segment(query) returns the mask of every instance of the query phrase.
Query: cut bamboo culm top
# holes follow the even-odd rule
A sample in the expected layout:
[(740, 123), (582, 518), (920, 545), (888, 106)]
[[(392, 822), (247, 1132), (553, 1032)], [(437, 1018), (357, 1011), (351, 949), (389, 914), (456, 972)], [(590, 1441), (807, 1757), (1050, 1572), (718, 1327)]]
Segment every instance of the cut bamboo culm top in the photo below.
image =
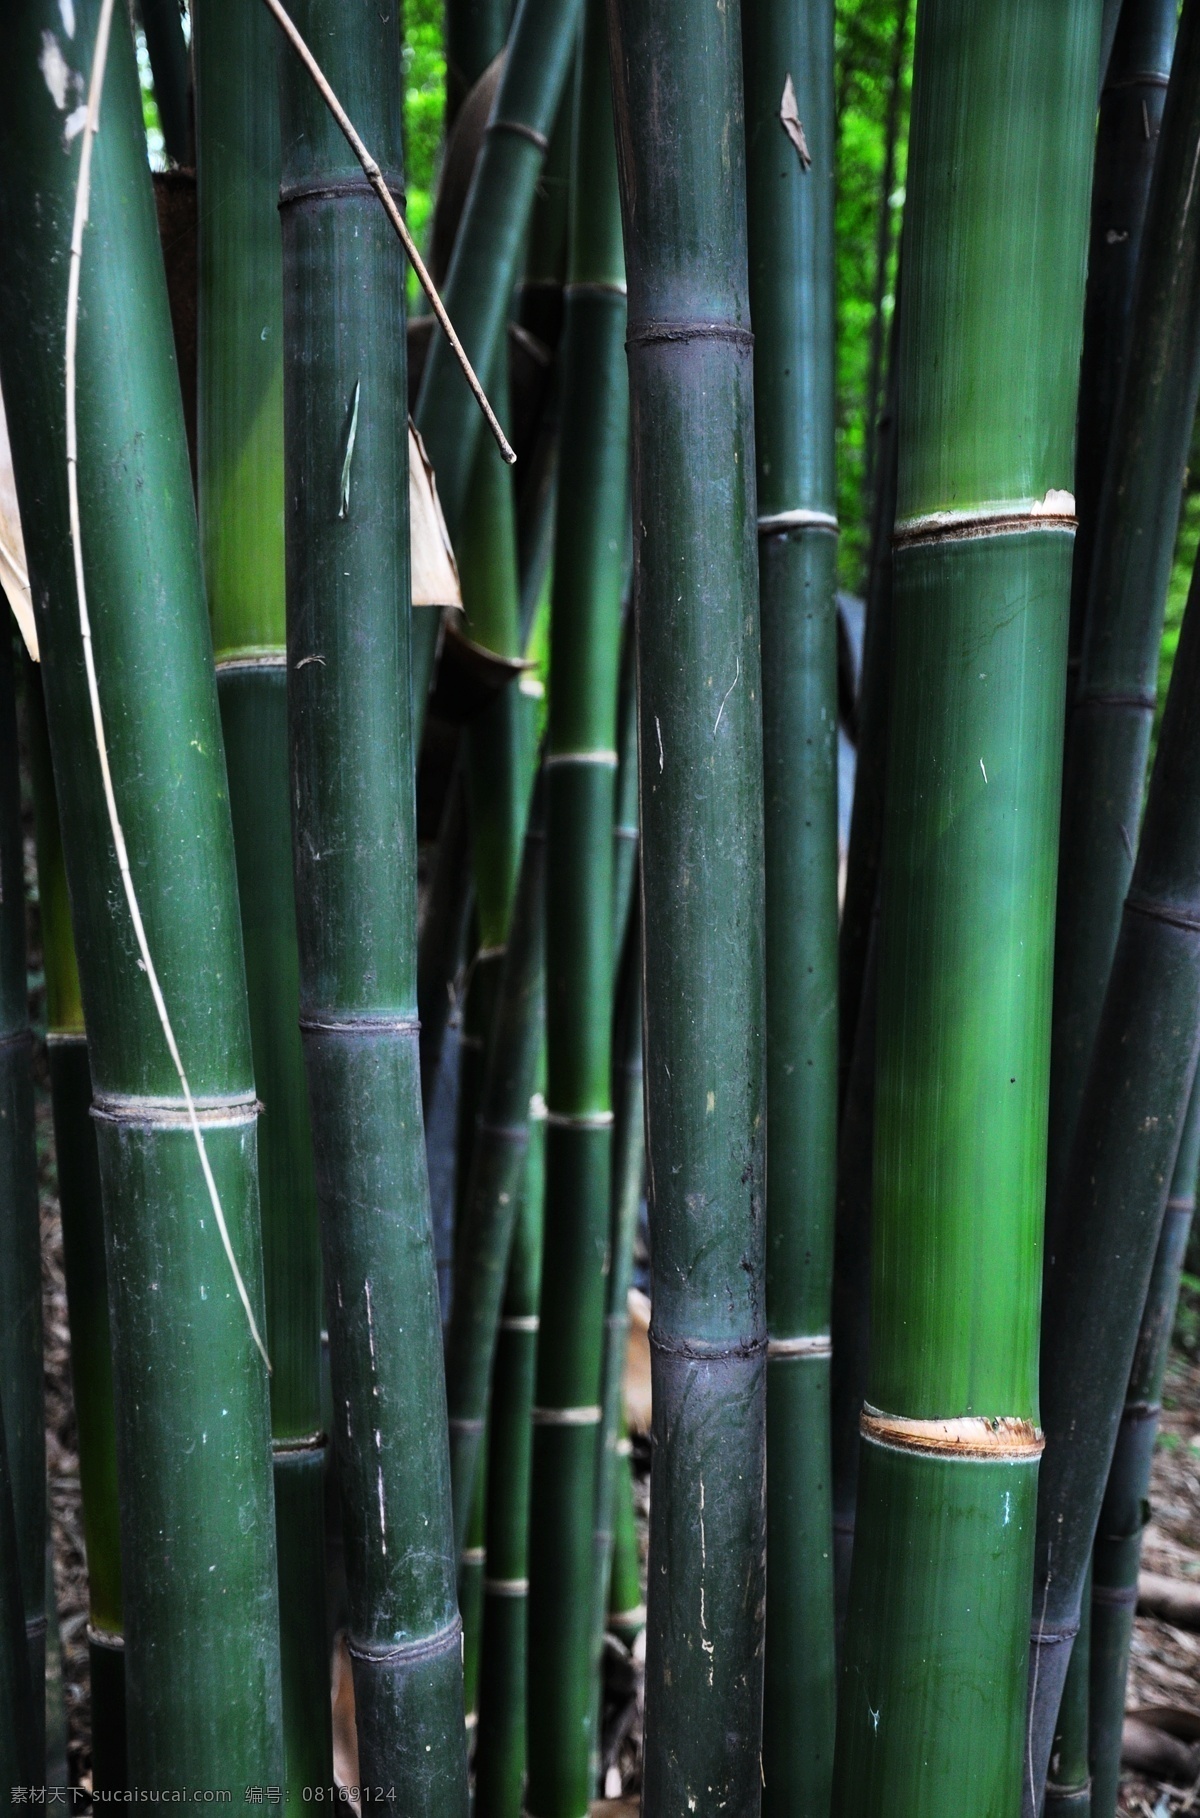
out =
[(1056, 846), (1073, 521), (1071, 477), (1099, 21), (1091, 0), (1042, 9), (1011, 0), (965, 10), (950, 0), (925, 0), (918, 14), (900, 345), (893, 697), (882, 869), (870, 1368), (838, 1725), (833, 1812), (843, 1818), (929, 1818), (1018, 1808), (1021, 1782), (1026, 1627), (1039, 1451), (1037, 1350)]

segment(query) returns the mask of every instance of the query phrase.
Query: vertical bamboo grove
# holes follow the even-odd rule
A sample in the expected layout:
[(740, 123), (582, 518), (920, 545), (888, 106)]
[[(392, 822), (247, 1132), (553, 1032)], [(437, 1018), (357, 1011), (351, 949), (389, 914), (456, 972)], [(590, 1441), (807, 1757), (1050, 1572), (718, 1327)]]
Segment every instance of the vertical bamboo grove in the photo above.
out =
[[(1200, 387), (1200, 191), (1189, 180), (1200, 139), (1200, 5), (1190, 0), (1182, 15), (1142, 234), (1142, 250), (1129, 325), (1124, 372), (1111, 422), (1087, 581), (1079, 675), (1069, 722), (1064, 775), (1055, 968), (1046, 1262), (1049, 1269), (1059, 1248), (1060, 1199), (1134, 859), (1156, 695), (1159, 644), (1180, 504), (1179, 477), (1185, 464)], [(1167, 61), (1168, 18), (1150, 36), (1162, 69)]]
[(1092, 1550), (1196, 1068), (1200, 1031), (1200, 580), (1194, 571), (1146, 805), (1138, 856), (1126, 902), (1062, 1196), (1060, 1247), (1047, 1268), (1041, 1386), (1046, 1442), (1038, 1500), (1035, 1573), (1030, 1615), (1031, 1701), (1025, 1812), (1038, 1810), (1058, 1702), (1075, 1638)]
[(282, 275), (278, 205), (279, 123), (277, 84), (271, 80), (277, 33), (264, 7), (241, 0), (198, 0), (193, 8), (199, 232), (198, 361), (198, 506), (233, 818), (256, 1088), (267, 1112), (260, 1125), (259, 1156), (268, 1346), (273, 1362), (271, 1394), (287, 1779), (299, 1786), (328, 1784), (332, 1773), (324, 1583), (324, 1447), (320, 1401), (321, 1282), (316, 1200), (300, 1033), (295, 912), (292, 893), (286, 695), (283, 499)]
[[(138, 1785), (208, 1787), (277, 1780), (282, 1775), (277, 1598), (267, 1379), (222, 1245), (181, 1094), (143, 972), (117, 871), (90, 727), (66, 500), (64, 341), (69, 240), (79, 162), (77, 138), (64, 156), (64, 120), (89, 72), (99, 5), (87, 0), (67, 19), (55, 4), (9, 9), (0, 20), (0, 216), (6, 252), (0, 279), (0, 365), (33, 589), (88, 1038), (105, 1221), (117, 1412), (129, 1774)], [(147, 935), (195, 1100), (233, 1247), (259, 1323), (262, 1303), (254, 1090), (226, 779), (183, 422), (129, 24), (121, 8), (114, 18), (83, 255), (78, 342), (79, 491), (85, 571), (114, 788), (134, 864)], [(70, 75), (62, 107), (38, 70), (51, 37)]]
[(1012, 1), (970, 11), (928, 0), (918, 16), (901, 324), (893, 691), (882, 878), (870, 1369), (839, 1715), (833, 1812), (843, 1818), (1015, 1810), (1021, 1785), (1025, 1646), (1038, 1459), (1037, 1343), (1056, 842), (1073, 513), (1070, 491), (1099, 18), (1089, 2), (1034, 10)]
[(646, 1685), (644, 1797), (647, 1810), (745, 1816), (759, 1810), (765, 1523), (764, 1048), (762, 781), (752, 357), (747, 278), (739, 6), (728, 0), (668, 0), (651, 10), (632, 0), (611, 0), (612, 69), (628, 282), (635, 603), (638, 640), (642, 898), (656, 907), (645, 928), (647, 1126), (653, 1305), (651, 1342), (654, 1419)]
[[(337, 1449), (342, 1495), (361, 1774), (406, 1818), (466, 1818), (467, 1790), (462, 1697), (461, 1628), (456, 1603), (441, 1335), (421, 1114), (416, 993), (416, 843), (407, 571), (407, 447), (403, 264), (390, 226), (305, 71), (285, 52), (281, 72), (288, 703), (301, 1013), (321, 1223)], [(296, 21), (395, 190), (402, 193), (398, 16), (306, 0)]]
[[(766, 914), (768, 1142), (767, 1205), (768, 1563), (763, 1762), (765, 1810), (772, 1815), (823, 1818), (829, 1807), (835, 1710), (830, 1436), (830, 1305), (837, 1132), (837, 851), (836, 502), (834, 425), (834, 16), (830, 0), (744, 0), (743, 27), (746, 78), (750, 298), (755, 328), (755, 412), (762, 647)], [(788, 134), (791, 111), (803, 122), (804, 152)]]
[(578, 70), (562, 363), (561, 427), (550, 638), (550, 702), (546, 760), (547, 838), (547, 1085), (543, 1292), (541, 1300), (531, 1466), (528, 1737), (530, 1818), (576, 1818), (588, 1805), (596, 1693), (594, 1524), (609, 1249), (612, 1129), (611, 1076), (613, 841), (617, 688), (628, 503), (628, 383), (624, 359), (626, 297), (603, 0), (587, 0)]
[(124, 1655), (114, 1392), (102, 1196), (95, 1130), (91, 1115), (92, 1087), (40, 670), (27, 661), (23, 680), (34, 800), (41, 937), (46, 988), (47, 1049), (72, 1361), (72, 1388), (77, 1421), (83, 1527), (87, 1558), (89, 1602), (88, 1643), (91, 1712), (93, 1789), (108, 1793), (126, 1786)]

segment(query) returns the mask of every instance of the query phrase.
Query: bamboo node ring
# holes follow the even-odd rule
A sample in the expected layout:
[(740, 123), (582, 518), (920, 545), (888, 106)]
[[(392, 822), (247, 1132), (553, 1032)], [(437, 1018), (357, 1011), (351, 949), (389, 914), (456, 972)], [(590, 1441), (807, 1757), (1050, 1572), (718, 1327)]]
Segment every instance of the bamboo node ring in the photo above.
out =
[(864, 1404), (860, 1419), (860, 1430), (863, 1438), (893, 1450), (945, 1457), (958, 1457), (972, 1460), (1017, 1463), (1039, 1458), (1044, 1448), (1044, 1436), (1032, 1422), (1019, 1417), (995, 1416), (989, 1417), (969, 1416), (929, 1419), (890, 1415)]
[(537, 1426), (588, 1427), (598, 1425), (603, 1414), (600, 1406), (591, 1406), (560, 1408), (535, 1406), (532, 1410), (532, 1423)]

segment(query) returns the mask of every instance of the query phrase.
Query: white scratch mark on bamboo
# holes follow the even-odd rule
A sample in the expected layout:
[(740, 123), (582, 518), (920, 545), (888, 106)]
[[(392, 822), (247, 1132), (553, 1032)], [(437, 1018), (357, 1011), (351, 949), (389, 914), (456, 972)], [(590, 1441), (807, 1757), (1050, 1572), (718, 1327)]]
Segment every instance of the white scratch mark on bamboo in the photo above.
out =
[(705, 1485), (702, 1477), (699, 1484), (700, 1500), (700, 1539), (702, 1572), (700, 1588), (700, 1623), (702, 1634), (701, 1647), (707, 1658), (708, 1685), (712, 1688), (714, 1681), (714, 1660), (715, 1644), (707, 1637), (705, 1580), (706, 1562), (705, 1509)]
[(361, 380), (356, 380), (353, 397), (351, 417), (341, 475), (339, 505), (337, 514), (338, 520), (345, 521), (349, 513), (351, 468), (357, 433), (361, 387)]
[(718, 730), (726, 705), (740, 678), (740, 654), (738, 654), (736, 660), (735, 677), (723, 697), (714, 726), (714, 736)]
[(377, 1467), (377, 1490), (381, 1535), (381, 1549), (383, 1556), (387, 1555), (385, 1502), (382, 1466)]
[(985, 785), (988, 784), (988, 779), (984, 761), (981, 756), (979, 762)]
[(665, 766), (665, 760), (661, 727), (659, 717), (655, 714), (655, 726), (657, 738), (659, 763), (660, 774), (663, 773)]
[(65, 374), (68, 503), (80, 629), (94, 732), (108, 817), (121, 878), (141, 958), (165, 1040), (178, 1077), (218, 1229), (252, 1337), (270, 1373), (270, 1361), (254, 1317), (249, 1295), (235, 1256), (196, 1109), (149, 946), (130, 867), (126, 843), (117, 808), (99, 693), (85, 583), (78, 490), (78, 445), (76, 401), (76, 357), (83, 237), (88, 218), (92, 150), (97, 130), (115, 0), (102, 0), (89, 84), (71, 238), (66, 321)]

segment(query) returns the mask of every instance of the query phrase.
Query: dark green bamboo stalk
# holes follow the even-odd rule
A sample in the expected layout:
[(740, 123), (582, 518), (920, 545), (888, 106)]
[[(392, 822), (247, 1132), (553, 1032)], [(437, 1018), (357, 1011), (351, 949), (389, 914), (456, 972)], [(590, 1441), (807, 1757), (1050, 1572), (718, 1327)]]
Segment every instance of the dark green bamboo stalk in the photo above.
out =
[[(519, 0), (511, 30), (504, 71), (460, 224), (442, 298), (475, 370), (490, 371), (508, 319), (510, 298), (537, 185), (574, 47), (582, 0)], [(450, 538), (458, 542), (481, 418), (444, 337), (437, 335), (431, 344), (414, 415), (434, 467)], [(438, 614), (418, 614), (413, 629), (413, 694), (420, 722), (436, 649)]]
[[(1111, 422), (1088, 578), (1080, 673), (1072, 707), (1065, 762), (1056, 941), (1046, 1236), (1047, 1268), (1057, 1252), (1063, 1185), (1133, 863), (1156, 696), (1159, 642), (1180, 504), (1180, 485), (1200, 389), (1200, 186), (1188, 186), (1200, 135), (1200, 7), (1191, 4), (1184, 13), (1146, 212), (1120, 392)], [(1160, 70), (1169, 56), (1169, 24), (1160, 14), (1144, 48)]]
[(1076, 459), (1076, 496), (1079, 525), (1073, 567), (1067, 712), (1078, 673), (1100, 498), (1126, 350), (1137, 268), (1175, 35), (1177, 0), (1126, 0), (1120, 9), (1119, 29), (1103, 70), (1094, 172)]
[(1088, 1755), (1088, 1695), (1090, 1632), (1090, 1586), (1085, 1586), (1081, 1623), (1061, 1699), (1057, 1729), (1051, 1751), (1044, 1803), (1045, 1818), (1088, 1818), (1092, 1810), (1092, 1791)]
[(445, 128), (449, 131), (468, 92), (504, 46), (511, 10), (509, 0), (452, 0), (445, 13), (446, 101)]
[(23, 675), (36, 823), (40, 920), (46, 989), (47, 1048), (71, 1345), (72, 1382), (78, 1432), (83, 1527), (87, 1554), (89, 1601), (88, 1639), (91, 1695), (93, 1787), (103, 1792), (124, 1790), (126, 1783), (124, 1657), (115, 1414), (102, 1198), (95, 1129), (91, 1116), (92, 1088), (40, 669), (27, 661)]
[[(1194, 574), (1152, 775), (1138, 856), (1122, 922), (1062, 1198), (1060, 1248), (1047, 1269), (1041, 1379), (1046, 1445), (1037, 1509), (1037, 1552), (1031, 1616), (1031, 1705), (1025, 1810), (1037, 1809), (1097, 1526), (1193, 1079), (1200, 1030), (1200, 580)], [(1184, 19), (1180, 55), (1200, 17), (1195, 8)]]
[(611, 1205), (611, 1077), (613, 844), (617, 686), (628, 496), (628, 387), (624, 355), (626, 304), (604, 0), (588, 0), (576, 93), (551, 629), (547, 793), (547, 1098), (544, 1254), (531, 1470), (527, 1809), (532, 1818), (579, 1818), (589, 1800), (591, 1736), (598, 1694), (594, 1538)]
[(292, 883), (285, 646), (282, 274), (278, 208), (279, 124), (277, 85), (264, 77), (276, 52), (276, 31), (264, 7), (241, 0), (197, 0), (193, 7), (199, 200), (198, 503), (234, 829), (256, 1087), (266, 1109), (258, 1147), (268, 1344), (273, 1363), (271, 1394), (287, 1777), (295, 1786), (329, 1785), (332, 1772), (324, 1575), (324, 1441), (320, 1401), (321, 1274), (315, 1183), (299, 1024), (299, 979)]
[[(837, 813), (836, 492), (834, 450), (834, 18), (831, 0), (743, 0), (743, 41), (746, 78), (750, 300), (755, 329), (755, 392), (762, 653), (766, 892), (768, 1156), (767, 1230), (768, 1400), (768, 1586), (763, 1749), (764, 1809), (775, 1818), (826, 1818), (830, 1794), (835, 1706), (829, 1409), (831, 1284), (837, 1135)], [(803, 123), (803, 153), (788, 134), (789, 108)]]
[(623, 630), (618, 690), (617, 741), (618, 760), (614, 808), (613, 903), (614, 942), (618, 951), (623, 951), (628, 932), (637, 879), (639, 830), (638, 823), (638, 777), (637, 648), (634, 615), (628, 611)]
[(188, 50), (184, 38), (179, 0), (138, 0), (153, 79), (155, 99), (166, 151), (171, 162), (179, 166), (189, 166), (194, 162), (193, 139), (189, 87)]
[(891, 274), (893, 196), (900, 125), (904, 56), (908, 41), (910, 0), (898, 0), (894, 22), (884, 129), (884, 160), (881, 174), (877, 221), (875, 269), (864, 436), (865, 446), (863, 495), (874, 515), (874, 501), (878, 478), (878, 457), (880, 449), (879, 417), (885, 406), (881, 396), (884, 352), (884, 303), (888, 279)]
[(1056, 840), (1073, 512), (1070, 492), (1099, 17), (1090, 0), (1032, 10), (1017, 0), (967, 11), (947, 0), (926, 0), (918, 14), (900, 337), (899, 450), (892, 686), (880, 925), (870, 1363), (838, 1726), (833, 1811), (840, 1818), (1015, 1812), (1021, 1782), (1027, 1606), (1038, 1464), (1037, 1345)]
[(545, 837), (539, 785), (531, 806), (494, 1020), (491, 1052), (481, 1105), (446, 1351), (447, 1398), (449, 1410), (455, 1539), (459, 1551), (464, 1546), (483, 1440), (495, 1342), (529, 1138), (529, 1109), (543, 1043), (545, 886)]
[(618, 1444), (618, 1462), (614, 1487), (613, 1540), (607, 1621), (608, 1627), (626, 1647), (632, 1648), (637, 1637), (646, 1626), (646, 1609), (642, 1594), (640, 1566), (631, 1466), (631, 1442), (625, 1434), (622, 1421), (622, 1437)]
[(1099, 68), (1102, 82), (1107, 71), (1123, 5), (1124, 0), (1103, 0), (1102, 19), (1101, 23)]
[(835, 1621), (840, 1656), (849, 1595), (861, 1453), (860, 1417), (866, 1399), (870, 1348), (873, 1159), (878, 991), (878, 923), (876, 919), (869, 939), (858, 1024), (839, 1135), (838, 1192), (831, 1305), (831, 1444)]
[(45, 1665), (46, 1643), (45, 1562), (47, 1527), (40, 1230), (26, 959), (24, 865), (11, 624), (4, 624), (0, 637), (0, 1393), (14, 1512), (31, 1685), (35, 1689), (33, 1747), (41, 1780), (45, 1754)]
[[(628, 1300), (632, 1279), (636, 1238), (645, 1177), (645, 1140), (642, 1008), (642, 948), (639, 917), (631, 919), (616, 993), (613, 1071), (613, 1124), (608, 1277), (594, 1525), (593, 1610), (595, 1655), (600, 1659), (609, 1606), (616, 1518), (620, 1497), (628, 1492), (630, 1449), (623, 1416), (622, 1393), (629, 1325)], [(593, 1743), (598, 1750), (601, 1740), (598, 1721)]]
[[(37, 1751), (38, 1720), (31, 1688), (30, 1658), (21, 1585), (17, 1529), (7, 1447), (0, 1443), (0, 1773), (9, 1789), (42, 1787), (46, 1768)], [(0, 1441), (4, 1439), (3, 1412), (0, 1408)]]
[[(1165, 1210), (1094, 1544), (1091, 1596), (1090, 1713), (1090, 1762), (1094, 1818), (1115, 1818), (1120, 1777), (1122, 1727), (1143, 1532), (1149, 1517), (1150, 1472), (1161, 1411), (1161, 1399), (1182, 1269), (1195, 1208), (1197, 1171), (1200, 1160), (1200, 1083), (1194, 1082)], [(1080, 1648), (1077, 1637), (1071, 1663)], [(1086, 1601), (1080, 1619), (1089, 1615)]]
[(487, 1571), (484, 1581), (478, 1721), (475, 1764), (475, 1818), (521, 1818), (526, 1765), (526, 1626), (531, 1425), (538, 1333), (538, 1305), (540, 1292), (545, 1103), (537, 1097), (530, 1106), (528, 1151), (510, 1252), (504, 1300), (496, 1341), (490, 1409), (486, 1543)]
[[(278, 1780), (282, 1774), (278, 1624), (267, 1379), (216, 1223), (175, 1070), (142, 972), (104, 806), (83, 668), (67, 506), (63, 376), (69, 243), (79, 165), (78, 138), (64, 156), (63, 124), (88, 78), (100, 4), (80, 0), (70, 36), (59, 8), (48, 1), (0, 15), (0, 221), (6, 252), (0, 279), (0, 365), (35, 597), (48, 718), (87, 1027), (106, 1232), (120, 1483), (129, 1777), (142, 1787), (212, 1787)], [(83, 253), (78, 339), (79, 491), (84, 567), (115, 795), (133, 860), (147, 937), (195, 1101), (226, 1224), (257, 1321), (263, 1319), (254, 1090), (226, 777), (181, 406), (128, 19), (115, 10)], [(51, 35), (68, 73), (61, 110), (50, 87), (30, 79)]]
[(750, 1813), (759, 1810), (765, 1525), (764, 1052), (762, 765), (752, 368), (747, 275), (739, 6), (731, 0), (612, 0), (613, 85), (628, 274), (635, 605), (638, 633), (642, 899), (654, 908), (644, 927), (648, 1169), (652, 1250), (654, 1452), (652, 1472), (644, 1791), (647, 1812)]
[[(403, 1818), (465, 1818), (467, 1807), (460, 1622), (456, 1602), (440, 1322), (422, 1130), (416, 994), (416, 846), (407, 563), (407, 450), (403, 264), (388, 222), (299, 61), (281, 51), (288, 696), (301, 1015), (315, 1151), (346, 1556), (361, 1774)], [(400, 46), (397, 14), (306, 0), (295, 20), (394, 188), (401, 189)]]

